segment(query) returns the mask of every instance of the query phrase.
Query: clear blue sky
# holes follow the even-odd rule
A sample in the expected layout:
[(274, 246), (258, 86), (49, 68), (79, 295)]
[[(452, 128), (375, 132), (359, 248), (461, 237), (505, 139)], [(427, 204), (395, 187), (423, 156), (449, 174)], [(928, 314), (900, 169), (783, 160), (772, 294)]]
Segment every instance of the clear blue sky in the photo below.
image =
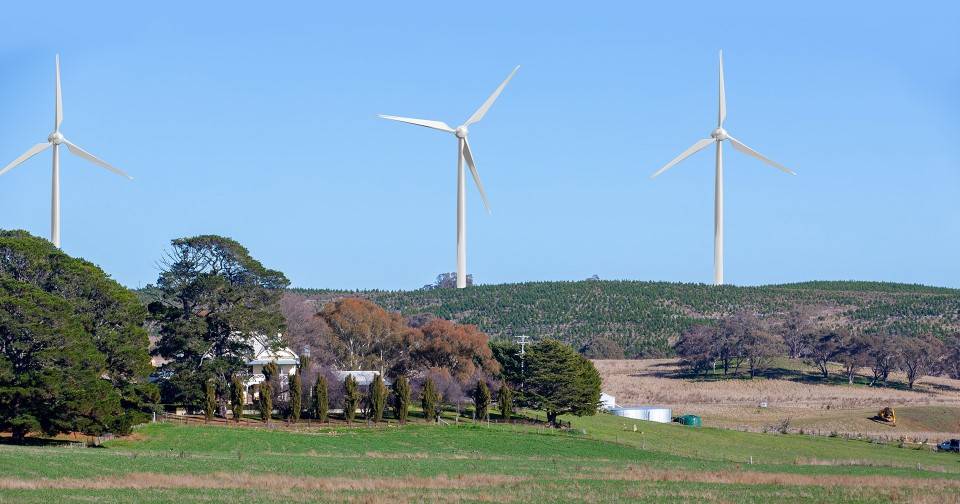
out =
[[(712, 129), (716, 115), (717, 50), (725, 50), (729, 132), (800, 174), (792, 178), (728, 148), (726, 163), (727, 281), (740, 285), (826, 279), (866, 279), (960, 286), (960, 9), (956, 2), (831, 2), (670, 4), (635, 2), (562, 5), (556, 2), (386, 3), (343, 8), (350, 2), (268, 3), (128, 2), (5, 7), (0, 64), (0, 166), (50, 134), (53, 118), (53, 54), (62, 53), (65, 136), (135, 176), (131, 183), (65, 153), (62, 165), (64, 251), (90, 259), (130, 287), (155, 282), (162, 253), (172, 238), (203, 233), (225, 234), (242, 242), (267, 266), (283, 270), (297, 287), (412, 289), (455, 267), (455, 140), (441, 133), (375, 118), (382, 113), (437, 119), (456, 125), (465, 120), (517, 63), (523, 67), (484, 120), (471, 129), (471, 142), (494, 212), (487, 216), (474, 187), (468, 189), (468, 267), (480, 283), (584, 278), (596, 273), (603, 278), (708, 282), (712, 279), (713, 159), (704, 151), (652, 182), (648, 175)], [(49, 235), (49, 151), (0, 178), (0, 226)]]

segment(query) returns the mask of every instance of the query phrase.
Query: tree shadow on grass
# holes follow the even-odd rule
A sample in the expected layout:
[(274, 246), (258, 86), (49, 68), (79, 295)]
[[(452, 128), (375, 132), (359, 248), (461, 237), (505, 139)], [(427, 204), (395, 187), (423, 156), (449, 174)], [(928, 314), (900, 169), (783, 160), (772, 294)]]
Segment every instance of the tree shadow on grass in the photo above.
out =
[[(855, 377), (853, 384), (849, 383), (847, 377), (833, 372), (825, 377), (819, 372), (813, 371), (807, 371), (790, 368), (774, 366), (757, 372), (755, 377), (776, 380), (782, 380), (796, 383), (814, 385), (851, 386), (868, 386), (907, 391), (911, 390), (906, 382), (889, 380), (885, 383), (879, 383), (871, 385), (872, 380), (867, 377), (859, 376)], [(744, 370), (742, 366), (737, 372), (731, 371), (725, 374), (720, 369), (703, 373), (696, 373), (682, 369), (678, 370), (658, 372), (653, 373), (653, 377), (679, 379), (703, 382), (717, 382), (731, 380), (752, 380), (748, 370)], [(958, 391), (959, 389), (950, 385), (928, 384), (932, 388), (945, 391)]]
[(2, 436), (0, 439), (0, 445), (19, 446), (42, 447), (74, 447), (82, 444), (87, 447), (94, 448), (102, 448), (102, 445), (88, 445), (85, 440), (78, 441), (62, 439), (56, 439), (32, 437), (27, 437), (20, 443), (16, 443), (10, 436)]

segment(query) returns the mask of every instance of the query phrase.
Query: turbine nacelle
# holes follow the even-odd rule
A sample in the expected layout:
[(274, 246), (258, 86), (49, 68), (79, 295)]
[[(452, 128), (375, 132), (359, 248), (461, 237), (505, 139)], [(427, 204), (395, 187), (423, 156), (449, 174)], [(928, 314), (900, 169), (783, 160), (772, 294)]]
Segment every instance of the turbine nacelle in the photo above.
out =
[(54, 145), (59, 145), (64, 143), (65, 139), (63, 135), (58, 131), (53, 131), (48, 137), (48, 142)]
[(468, 134), (468, 130), (467, 126), (463, 125), (461, 125), (454, 130), (454, 134), (459, 138), (466, 138)]
[(726, 130), (722, 128), (717, 128), (710, 133), (710, 137), (718, 141), (728, 140), (729, 136)]

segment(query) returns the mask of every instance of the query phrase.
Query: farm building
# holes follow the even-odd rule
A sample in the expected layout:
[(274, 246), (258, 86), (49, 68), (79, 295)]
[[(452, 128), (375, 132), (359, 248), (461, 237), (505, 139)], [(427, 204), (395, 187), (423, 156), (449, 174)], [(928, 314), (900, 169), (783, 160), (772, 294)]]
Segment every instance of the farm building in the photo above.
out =
[[(359, 387), (367, 387), (372, 384), (376, 376), (380, 375), (380, 371), (362, 370), (358, 370), (356, 371), (339, 371), (335, 372), (337, 379), (342, 382), (349, 376), (353, 376), (354, 379)], [(384, 381), (385, 385), (389, 386), (393, 384), (385, 378)]]
[(672, 411), (668, 408), (639, 406), (622, 406), (613, 408), (609, 411), (614, 415), (634, 419), (650, 421), (661, 423), (671, 423), (672, 419)]
[[(249, 404), (257, 398), (256, 387), (265, 381), (263, 367), (272, 362), (277, 364), (279, 371), (278, 378), (281, 384), (285, 383), (289, 376), (296, 374), (299, 363), (299, 356), (288, 347), (272, 347), (261, 334), (253, 334), (249, 342), (253, 349), (251, 356), (245, 362), (248, 368), (248, 373), (245, 383), (244, 401)], [(276, 339), (280, 340), (280, 333)]]
[(605, 393), (601, 393), (599, 402), (600, 402), (599, 410), (605, 411), (609, 411), (616, 407), (615, 396)]

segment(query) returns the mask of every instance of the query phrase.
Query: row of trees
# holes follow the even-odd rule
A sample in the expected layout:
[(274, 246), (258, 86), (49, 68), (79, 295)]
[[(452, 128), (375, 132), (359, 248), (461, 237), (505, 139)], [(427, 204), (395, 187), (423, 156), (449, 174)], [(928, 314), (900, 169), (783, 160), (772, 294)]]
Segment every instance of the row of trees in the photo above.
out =
[(675, 347), (681, 362), (690, 373), (699, 374), (719, 368), (723, 375), (736, 374), (744, 367), (751, 377), (766, 369), (774, 358), (784, 356), (802, 360), (817, 368), (824, 378), (829, 378), (832, 369), (840, 368), (843, 378), (852, 385), (859, 370), (866, 368), (871, 372), (870, 385), (886, 385), (892, 372), (902, 371), (906, 377), (908, 388), (912, 388), (918, 379), (931, 374), (946, 374), (960, 378), (960, 334), (941, 340), (928, 333), (901, 334), (889, 328), (870, 329), (826, 326), (803, 316), (802, 312), (794, 311), (782, 323), (772, 326), (749, 313), (742, 313), (722, 319), (713, 325), (697, 325), (683, 332)]

